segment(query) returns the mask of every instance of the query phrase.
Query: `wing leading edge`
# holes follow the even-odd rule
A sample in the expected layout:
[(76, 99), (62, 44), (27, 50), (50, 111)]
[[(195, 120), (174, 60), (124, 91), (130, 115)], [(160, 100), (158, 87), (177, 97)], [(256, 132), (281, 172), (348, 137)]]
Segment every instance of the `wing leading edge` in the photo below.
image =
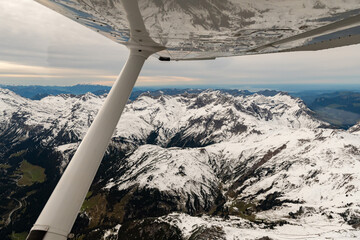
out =
[(133, 37), (136, 35), (141, 36), (141, 29), (132, 29), (127, 19), (127, 11), (120, 0), (35, 0), (38, 2), (118, 43), (127, 45), (131, 39), (142, 40), (136, 44), (155, 46), (161, 46), (166, 48), (156, 54), (162, 59), (179, 60), (191, 60), (212, 59), (218, 57), (249, 55), (281, 52), (304, 51), (312, 51), (344, 46), (360, 43), (360, 0), (342, 0), (332, 1), (302, 0), (298, 1), (288, 0), (260, 0), (255, 2), (248, 0), (224, 0), (202, 1), (168, 0), (138, 0), (139, 11), (144, 22), (140, 25), (146, 28), (147, 36), (143, 39)]

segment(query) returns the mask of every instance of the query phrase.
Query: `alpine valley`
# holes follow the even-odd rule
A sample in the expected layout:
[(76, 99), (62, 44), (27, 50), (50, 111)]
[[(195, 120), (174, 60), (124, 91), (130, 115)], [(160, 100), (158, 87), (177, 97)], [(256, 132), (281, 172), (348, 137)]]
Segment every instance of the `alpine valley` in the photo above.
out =
[[(277, 239), (360, 239), (360, 123), (346, 130), (333, 128), (330, 124), (314, 118), (315, 114), (299, 99), (282, 92), (267, 94), (238, 91), (218, 91), (206, 90), (194, 92), (184, 91), (174, 95), (144, 93), (128, 103), (114, 134), (101, 165), (73, 228), (75, 239), (147, 239), (151, 240), (250, 239), (264, 240)], [(1, 239), (24, 239), (43, 207), (107, 95), (98, 96), (90, 93), (78, 96), (65, 94), (34, 100), (21, 97), (8, 90), (0, 89), (0, 233)]]

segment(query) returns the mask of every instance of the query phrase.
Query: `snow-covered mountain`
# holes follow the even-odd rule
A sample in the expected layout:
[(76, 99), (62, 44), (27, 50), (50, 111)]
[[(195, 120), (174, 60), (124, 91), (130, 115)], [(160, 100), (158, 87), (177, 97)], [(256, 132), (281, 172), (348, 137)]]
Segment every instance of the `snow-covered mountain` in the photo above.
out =
[(360, 122), (359, 122), (353, 126), (349, 129), (349, 133), (350, 132), (354, 134), (360, 134)]
[[(274, 128), (287, 128), (294, 129), (304, 127), (319, 127), (322, 123), (314, 119), (308, 114), (308, 110), (301, 100), (292, 98), (288, 95), (281, 93), (274, 97), (265, 97), (261, 95), (241, 96), (236, 97), (217, 91), (213, 92), (204, 92), (198, 95), (185, 94), (177, 96), (167, 96), (151, 97), (144, 94), (135, 101), (127, 105), (113, 137), (121, 137), (135, 141), (143, 141), (151, 135), (157, 143), (164, 146), (178, 144), (173, 141), (181, 141), (174, 136), (180, 132), (183, 138), (205, 135), (195, 144), (205, 145), (211, 142), (218, 142), (231, 139), (246, 132), (267, 131)], [(79, 96), (63, 95), (49, 96), (38, 101), (34, 101), (20, 97), (8, 90), (0, 90), (1, 103), (0, 107), (1, 127), (5, 129), (9, 122), (16, 120), (27, 126), (37, 126), (50, 133), (49, 139), (44, 139), (44, 143), (47, 143), (65, 132), (69, 134), (68, 139), (73, 142), (82, 139), (105, 98), (104, 96), (96, 96), (90, 93)], [(264, 121), (268, 124), (259, 124)]]
[[(137, 239), (210, 239), (308, 239), (341, 239), (360, 238), (360, 173), (360, 135), (356, 126), (348, 130), (331, 129), (329, 125), (312, 117), (312, 113), (301, 100), (282, 93), (268, 97), (258, 94), (237, 96), (218, 91), (205, 91), (198, 94), (183, 93), (175, 96), (143, 94), (134, 101), (128, 103), (115, 132), (106, 156), (82, 209), (74, 231), (78, 237), (84, 236), (88, 239), (98, 239), (102, 236), (108, 239)], [(38, 101), (24, 99), (7, 90), (0, 90), (0, 138), (2, 146), (6, 140), (8, 149), (18, 149), (22, 142), (31, 140), (59, 154), (57, 165), (58, 172), (62, 171), (88, 128), (106, 96), (88, 94), (80, 96), (63, 95), (46, 97)], [(11, 165), (12, 158), (3, 158), (1, 163)]]

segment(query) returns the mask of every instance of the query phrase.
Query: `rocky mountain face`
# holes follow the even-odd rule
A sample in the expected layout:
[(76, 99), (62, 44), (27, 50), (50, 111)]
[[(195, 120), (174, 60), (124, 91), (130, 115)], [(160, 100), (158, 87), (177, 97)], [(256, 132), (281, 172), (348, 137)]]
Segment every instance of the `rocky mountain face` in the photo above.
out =
[[(332, 129), (329, 125), (314, 118), (312, 113), (301, 100), (282, 93), (271, 96), (214, 91), (204, 91), (200, 93), (183, 93), (174, 96), (143, 94), (135, 100), (128, 103), (73, 229), (77, 239), (287, 239), (292, 238), (347, 239), (360, 237), (360, 173), (360, 137), (357, 125), (348, 130)], [(91, 94), (76, 96), (65, 95), (49, 96), (38, 101), (25, 99), (7, 90), (0, 90), (0, 195), (1, 207), (0, 235), (10, 239), (28, 231), (38, 215), (105, 98)]]
[(349, 129), (349, 132), (356, 134), (360, 134), (360, 122), (359, 122), (353, 126)]

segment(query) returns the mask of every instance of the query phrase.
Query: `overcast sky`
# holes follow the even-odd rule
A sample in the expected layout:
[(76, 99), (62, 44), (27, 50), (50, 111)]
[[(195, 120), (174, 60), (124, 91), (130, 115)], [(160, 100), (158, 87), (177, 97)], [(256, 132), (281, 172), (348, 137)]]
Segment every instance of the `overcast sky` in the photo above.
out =
[[(50, 10), (31, 0), (0, 0), (0, 84), (29, 85), (53, 85), (100, 84), (111, 85), (124, 64), (128, 54), (126, 47), (116, 43)], [(220, 58), (213, 61), (161, 62), (150, 56), (142, 71), (136, 86), (183, 85), (224, 85), (247, 84), (346, 84), (360, 84), (360, 44), (356, 45), (317, 52), (297, 53), (286, 53), (255, 56)]]

